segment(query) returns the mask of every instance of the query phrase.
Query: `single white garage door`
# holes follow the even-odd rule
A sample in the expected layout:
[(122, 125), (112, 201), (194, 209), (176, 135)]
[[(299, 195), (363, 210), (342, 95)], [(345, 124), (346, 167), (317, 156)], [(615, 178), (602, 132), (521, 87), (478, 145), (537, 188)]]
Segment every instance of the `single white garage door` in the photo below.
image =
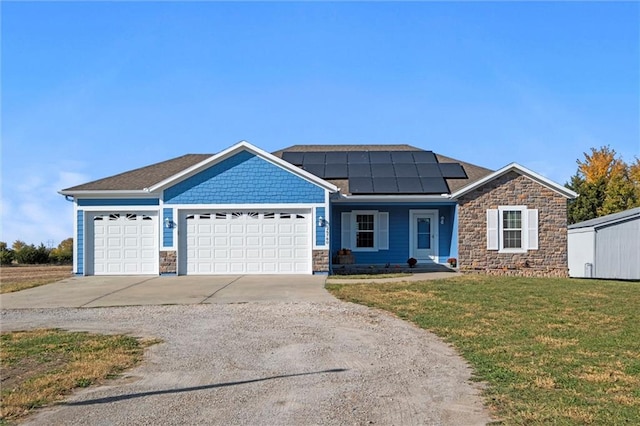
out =
[(87, 275), (125, 275), (158, 274), (157, 227), (158, 229), (157, 215), (145, 213), (96, 213), (89, 217), (90, 225), (88, 239), (90, 246), (88, 251), (87, 266)]
[(182, 229), (186, 229), (181, 249), (180, 264), (180, 273), (195, 274), (311, 274), (311, 216), (310, 212), (254, 211), (219, 211), (211, 212), (183, 213), (182, 218)]

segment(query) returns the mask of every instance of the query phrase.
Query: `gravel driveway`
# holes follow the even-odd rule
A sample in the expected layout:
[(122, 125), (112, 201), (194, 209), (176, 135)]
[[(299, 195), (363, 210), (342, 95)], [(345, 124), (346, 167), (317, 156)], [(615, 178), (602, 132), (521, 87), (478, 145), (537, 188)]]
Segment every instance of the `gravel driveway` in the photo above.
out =
[(39, 411), (26, 424), (107, 425), (181, 425), (190, 424), (306, 425), (313, 424), (336, 425), (481, 425), (491, 420), (482, 405), (477, 387), (469, 381), (471, 370), (452, 349), (431, 334), (382, 312), (351, 304), (336, 301), (328, 303), (264, 303), (122, 307), (79, 309), (75, 308), (2, 310), (2, 331), (47, 327), (134, 335), (162, 338), (164, 343), (149, 348), (146, 362), (123, 377), (99, 387), (79, 391), (64, 404)]

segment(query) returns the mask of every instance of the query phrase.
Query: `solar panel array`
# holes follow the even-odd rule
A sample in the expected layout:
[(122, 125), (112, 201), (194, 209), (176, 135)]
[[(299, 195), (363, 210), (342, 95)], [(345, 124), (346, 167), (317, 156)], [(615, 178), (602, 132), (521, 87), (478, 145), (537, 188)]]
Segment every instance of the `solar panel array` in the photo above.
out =
[(323, 179), (349, 179), (349, 191), (354, 194), (437, 194), (448, 193), (449, 189), (445, 179), (462, 179), (467, 177), (463, 167), (458, 163), (439, 163), (433, 152), (429, 151), (371, 151), (315, 152), (299, 152), (285, 151), (282, 156), (283, 160), (287, 161)]

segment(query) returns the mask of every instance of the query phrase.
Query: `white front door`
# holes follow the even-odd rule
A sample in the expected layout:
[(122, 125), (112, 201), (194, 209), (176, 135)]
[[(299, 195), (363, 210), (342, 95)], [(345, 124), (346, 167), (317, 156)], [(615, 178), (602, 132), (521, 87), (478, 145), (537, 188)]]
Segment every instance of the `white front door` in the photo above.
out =
[(437, 210), (410, 210), (410, 256), (419, 261), (438, 262), (438, 231)]

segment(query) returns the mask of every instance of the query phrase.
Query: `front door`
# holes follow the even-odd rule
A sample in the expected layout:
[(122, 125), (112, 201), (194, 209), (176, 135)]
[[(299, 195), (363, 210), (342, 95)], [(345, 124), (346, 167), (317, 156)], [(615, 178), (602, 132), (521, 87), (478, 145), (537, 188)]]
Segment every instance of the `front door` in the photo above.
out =
[(415, 258), (419, 261), (437, 262), (438, 248), (438, 232), (437, 211), (412, 211), (410, 215), (411, 217), (411, 223), (410, 230), (411, 234), (410, 243), (410, 256)]

